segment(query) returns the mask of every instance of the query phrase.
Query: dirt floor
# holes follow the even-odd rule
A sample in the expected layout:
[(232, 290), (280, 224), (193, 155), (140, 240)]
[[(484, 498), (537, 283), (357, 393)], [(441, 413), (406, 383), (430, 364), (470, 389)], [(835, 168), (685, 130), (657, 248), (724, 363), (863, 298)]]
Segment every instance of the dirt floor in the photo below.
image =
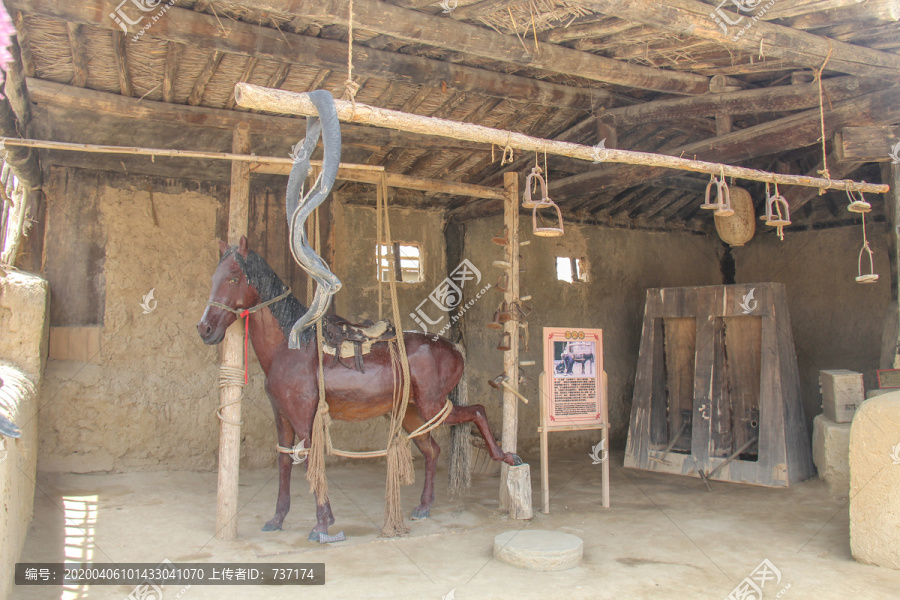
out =
[[(530, 522), (516, 522), (498, 512), (496, 477), (475, 477), (471, 493), (461, 501), (446, 497), (446, 471), (439, 471), (437, 497), (430, 520), (412, 522), (409, 536), (388, 540), (377, 537), (382, 520), (384, 464), (375, 461), (340, 464), (328, 468), (332, 502), (337, 521), (329, 533), (345, 532), (348, 541), (327, 545), (312, 544), (305, 539), (315, 520), (302, 471), (294, 470), (294, 503), (282, 532), (262, 533), (259, 528), (273, 514), (277, 485), (275, 470), (242, 472), (239, 540), (225, 543), (214, 538), (216, 474), (212, 473), (150, 472), (104, 475), (47, 475), (39, 477), (34, 517), (22, 561), (62, 561), (64, 556), (103, 562), (325, 562), (327, 584), (323, 587), (254, 587), (194, 586), (187, 589), (167, 587), (161, 600), (223, 598), (304, 598), (517, 599), (725, 598), (767, 558), (781, 578), (765, 582), (762, 599), (897, 599), (900, 588), (900, 571), (856, 563), (849, 553), (847, 501), (829, 496), (825, 484), (815, 479), (786, 490), (713, 482), (710, 494), (697, 479), (622, 469), (622, 454), (612, 453), (611, 510), (599, 506), (600, 472), (585, 452), (552, 457), (550, 516), (537, 512)], [(582, 566), (565, 572), (544, 573), (521, 570), (491, 558), (494, 535), (521, 528), (556, 530), (576, 534), (585, 541)], [(66, 598), (127, 598), (132, 586), (96, 586), (87, 588), (17, 587), (12, 598), (27, 600)], [(417, 461), (417, 483), (404, 489), (404, 507), (411, 511), (421, 493), (422, 463)], [(535, 505), (540, 499), (538, 457), (531, 457)]]

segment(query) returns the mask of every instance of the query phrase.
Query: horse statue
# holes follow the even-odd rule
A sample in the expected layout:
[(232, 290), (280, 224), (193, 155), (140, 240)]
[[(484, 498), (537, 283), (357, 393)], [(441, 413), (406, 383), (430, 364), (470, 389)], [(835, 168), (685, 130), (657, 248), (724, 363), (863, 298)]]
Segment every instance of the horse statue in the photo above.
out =
[[(314, 328), (308, 328), (300, 337), (299, 348), (291, 349), (288, 342), (292, 327), (307, 311), (262, 257), (248, 248), (246, 237), (242, 237), (236, 247), (219, 241), (221, 257), (213, 276), (209, 302), (197, 326), (201, 339), (208, 345), (218, 344), (241, 313), (249, 310), (249, 337), (266, 378), (265, 388), (273, 409), (279, 446), (291, 448), (297, 438), (305, 448), (311, 447), (312, 428), (319, 398), (318, 383), (319, 348)], [(362, 421), (390, 414), (393, 407), (395, 376), (388, 341), (375, 343), (361, 358), (361, 369), (355, 369), (339, 360), (326, 361), (324, 369), (325, 396), (332, 419), (347, 421)], [(463, 375), (464, 358), (453, 343), (442, 337), (415, 332), (403, 332), (410, 372), (410, 403), (401, 423), (408, 434), (433, 419), (445, 406), (446, 400)], [(491, 458), (512, 465), (523, 464), (516, 454), (502, 452), (492, 435), (483, 405), (453, 405), (444, 424), (474, 423), (483, 437)], [(412, 511), (412, 520), (428, 518), (434, 498), (434, 477), (440, 448), (428, 432), (412, 439), (425, 458), (425, 482), (420, 504)], [(290, 486), (293, 457), (282, 452), (279, 456), (279, 487), (274, 516), (263, 526), (263, 531), (280, 530), (290, 507)], [(335, 521), (329, 502), (316, 498), (316, 524), (309, 536), (309, 541), (317, 541)], [(334, 316), (325, 320), (344, 322)]]

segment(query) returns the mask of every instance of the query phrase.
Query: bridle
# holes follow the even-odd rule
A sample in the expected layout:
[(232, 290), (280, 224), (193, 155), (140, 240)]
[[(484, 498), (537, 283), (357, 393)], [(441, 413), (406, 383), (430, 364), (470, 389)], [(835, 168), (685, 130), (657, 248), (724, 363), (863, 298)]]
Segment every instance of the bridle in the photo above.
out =
[[(239, 318), (244, 318), (266, 307), (282, 300), (291, 295), (291, 288), (288, 288), (285, 292), (278, 296), (249, 308), (243, 309), (236, 309), (214, 301), (208, 301), (207, 305), (222, 309), (235, 315)], [(249, 329), (249, 318), (245, 318), (245, 334), (244, 345), (245, 385), (248, 381), (248, 351)]]

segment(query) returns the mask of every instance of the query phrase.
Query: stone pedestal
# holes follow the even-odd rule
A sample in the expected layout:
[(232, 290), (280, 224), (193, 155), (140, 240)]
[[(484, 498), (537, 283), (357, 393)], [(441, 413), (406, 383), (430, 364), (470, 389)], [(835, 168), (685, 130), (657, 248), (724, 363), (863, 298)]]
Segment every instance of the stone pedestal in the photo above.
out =
[(850, 543), (852, 555), (858, 561), (900, 570), (900, 470), (900, 391), (881, 395), (865, 401), (857, 411), (851, 427), (849, 460), (850, 466)]
[(812, 443), (814, 463), (817, 467), (819, 478), (826, 482), (831, 495), (848, 496), (850, 485), (849, 451), (851, 423), (837, 423), (822, 414), (815, 417), (814, 422)]

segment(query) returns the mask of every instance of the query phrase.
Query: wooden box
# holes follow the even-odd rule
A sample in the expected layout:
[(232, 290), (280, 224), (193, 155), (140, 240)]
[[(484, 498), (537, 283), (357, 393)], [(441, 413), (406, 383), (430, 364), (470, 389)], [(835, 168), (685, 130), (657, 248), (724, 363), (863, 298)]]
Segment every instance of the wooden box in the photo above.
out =
[(865, 390), (862, 374), (844, 369), (820, 371), (819, 380), (823, 403), (823, 411), (826, 417), (837, 423), (850, 423), (857, 408), (865, 399)]

